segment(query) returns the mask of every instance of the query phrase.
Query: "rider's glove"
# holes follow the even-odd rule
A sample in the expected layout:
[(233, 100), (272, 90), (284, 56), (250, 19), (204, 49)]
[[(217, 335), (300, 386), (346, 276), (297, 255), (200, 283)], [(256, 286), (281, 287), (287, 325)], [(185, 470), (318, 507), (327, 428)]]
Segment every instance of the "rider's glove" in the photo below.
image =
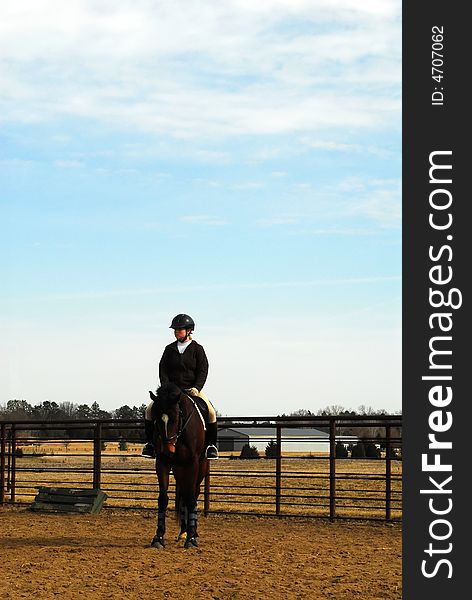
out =
[(199, 390), (197, 388), (193, 387), (186, 390), (186, 393), (187, 391), (189, 395), (194, 396), (198, 396), (199, 394)]

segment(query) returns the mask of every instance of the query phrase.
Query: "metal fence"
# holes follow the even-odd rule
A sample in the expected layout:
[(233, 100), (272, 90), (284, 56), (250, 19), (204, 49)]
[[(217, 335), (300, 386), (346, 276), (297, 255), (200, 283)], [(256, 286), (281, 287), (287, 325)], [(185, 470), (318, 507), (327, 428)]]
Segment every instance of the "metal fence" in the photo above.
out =
[[(343, 417), (219, 417), (221, 455), (219, 461), (212, 461), (210, 473), (205, 479), (200, 500), (205, 514), (214, 513), (248, 514), (269, 516), (367, 519), (401, 521), (402, 475), (401, 448), (401, 416)], [(106, 506), (114, 508), (155, 508), (157, 504), (157, 484), (153, 461), (141, 457), (143, 422), (128, 420), (65, 421), (4, 421), (0, 423), (0, 503), (30, 504), (40, 486), (92, 487), (103, 490), (108, 496)], [(171, 480), (170, 496), (176, 487)], [(244, 453), (252, 458), (239, 458)]]

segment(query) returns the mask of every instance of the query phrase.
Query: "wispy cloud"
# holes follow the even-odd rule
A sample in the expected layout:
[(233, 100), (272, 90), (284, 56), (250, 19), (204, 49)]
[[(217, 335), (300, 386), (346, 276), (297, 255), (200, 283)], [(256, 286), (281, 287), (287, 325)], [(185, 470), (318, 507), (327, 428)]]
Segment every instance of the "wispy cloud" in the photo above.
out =
[(180, 217), (180, 220), (184, 222), (196, 225), (209, 226), (219, 226), (226, 225), (227, 221), (221, 217), (209, 215), (188, 215)]
[[(234, 360), (246, 360), (252, 388), (261, 384), (260, 356), (264, 356), (264, 373), (288, 372), (278, 393), (281, 413), (299, 372), (316, 364), (327, 377), (320, 397), (334, 401), (356, 391), (365, 401), (367, 387), (373, 401), (400, 381), (389, 352), (380, 353), (371, 342), (373, 331), (398, 320), (399, 304), (373, 306), (377, 300), (397, 298), (400, 284), (399, 236), (400, 204), (398, 141), (401, 123), (401, 1), (395, 0), (220, 0), (216, 2), (195, 0), (4, 0), (0, 5), (0, 120), (6, 141), (0, 166), (7, 227), (0, 246), (8, 260), (0, 300), (8, 319), (9, 340), (16, 349), (18, 369), (32, 394), (28, 396), (20, 377), (0, 387), (4, 397), (49, 397), (70, 388), (70, 367), (88, 355), (83, 388), (75, 391), (80, 402), (96, 393), (126, 402), (145, 379), (143, 364), (154, 375), (155, 333), (174, 311), (190, 310), (214, 344), (214, 381), (223, 398)], [(229, 330), (238, 343), (233, 353), (222, 352), (219, 325), (233, 309), (241, 316)], [(312, 345), (299, 344), (300, 314), (320, 325)], [(195, 282), (175, 281), (185, 255)], [(186, 244), (192, 232), (200, 238), (190, 258)], [(119, 362), (125, 365), (118, 392), (113, 386)], [(104, 355), (109, 357), (106, 375), (95, 366)], [(237, 408), (245, 394), (243, 388), (231, 391)], [(261, 323), (272, 332), (259, 348)], [(61, 349), (76, 348), (75, 362)], [(385, 350), (392, 344), (388, 334), (381, 334)], [(338, 378), (341, 357), (347, 377)], [(51, 365), (64, 376), (51, 377)], [(349, 316), (360, 307), (369, 312)]]
[(399, 108), (401, 2), (395, 1), (356, 3), (351, 0), (291, 1), (274, 0), (254, 3), (244, 0), (224, 0), (203, 5), (192, 0), (176, 3), (122, 0), (98, 2), (91, 0), (71, 0), (65, 3), (54, 0), (26, 0), (20, 3), (5, 2), (0, 9), (0, 55), (3, 59), (1, 83), (4, 94), (0, 109), (4, 120), (26, 122), (75, 117), (97, 120), (114, 126), (166, 134), (176, 138), (278, 134), (300, 131), (322, 131), (328, 128), (354, 128), (389, 127), (398, 120)]
[(260, 182), (252, 181), (248, 181), (250, 182), (242, 182), (234, 185), (232, 189), (243, 190), (259, 189), (263, 187), (264, 187), (264, 183)]
[(185, 286), (175, 286), (147, 288), (139, 288), (108, 290), (96, 290), (40, 295), (34, 297), (35, 301), (106, 299), (117, 297), (126, 297), (163, 294), (172, 294), (185, 293), (191, 290), (194, 293), (206, 293), (210, 291), (254, 289), (253, 290), (287, 288), (308, 288), (317, 287), (377, 285), (382, 283), (401, 282), (401, 275), (394, 275), (382, 276), (375, 275), (362, 277), (310, 280), (278, 281), (243, 282), (223, 283), (209, 283), (204, 285), (192, 284)]
[(76, 169), (85, 167), (85, 163), (81, 161), (75, 160), (56, 160), (54, 163), (56, 167), (63, 169)]
[(396, 179), (386, 180), (374, 180), (364, 182), (359, 193), (356, 196), (354, 201), (346, 205), (346, 212), (355, 216), (362, 216), (386, 228), (399, 228), (401, 224), (401, 181)]
[(305, 138), (301, 138), (301, 143), (311, 148), (316, 149), (332, 151), (351, 152), (357, 152), (361, 150), (361, 146), (357, 144), (353, 144), (341, 143), (333, 141), (318, 139)]
[(200, 178), (197, 178), (193, 180), (196, 184), (205, 186), (206, 187), (214, 188), (218, 188), (222, 186), (222, 183), (218, 181), (213, 180), (209, 180)]
[(323, 235), (368, 235), (377, 234), (384, 229), (398, 229), (401, 225), (401, 181), (397, 179), (381, 179), (350, 177), (318, 187), (307, 183), (296, 183), (289, 186), (293, 196), (290, 206), (255, 221), (257, 225), (266, 227), (277, 226), (291, 226), (292, 233)]
[(25, 168), (34, 166), (39, 164), (34, 160), (22, 159), (12, 158), (10, 159), (0, 159), (0, 167), (11, 168)]
[(267, 226), (291, 225), (299, 222), (299, 218), (288, 216), (275, 216), (270, 218), (259, 219), (257, 222), (258, 225)]
[(310, 149), (319, 150), (325, 152), (336, 152), (360, 154), (367, 154), (385, 158), (392, 156), (392, 152), (385, 148), (371, 145), (364, 145), (356, 143), (349, 143), (332, 140), (306, 137), (300, 138), (300, 143), (304, 146)]

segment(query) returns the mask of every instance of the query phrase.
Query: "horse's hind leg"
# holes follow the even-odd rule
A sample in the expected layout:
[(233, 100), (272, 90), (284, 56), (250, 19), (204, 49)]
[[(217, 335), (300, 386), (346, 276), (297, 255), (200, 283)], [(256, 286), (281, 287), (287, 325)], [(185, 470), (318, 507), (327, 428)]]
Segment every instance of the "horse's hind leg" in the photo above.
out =
[[(199, 469), (199, 474), (197, 480), (195, 496), (195, 504), (197, 507), (197, 504), (201, 489), (201, 484), (204, 478), (209, 472), (209, 460), (205, 460), (200, 462)], [(197, 518), (195, 518), (195, 538), (198, 538), (197, 523)]]
[(187, 508), (182, 502), (180, 505), (180, 531), (177, 540), (182, 540), (186, 539), (187, 535)]
[(159, 488), (158, 505), (158, 513), (156, 533), (150, 545), (155, 548), (164, 548), (165, 546), (164, 538), (166, 529), (165, 522), (166, 511), (168, 504), (168, 496), (167, 492), (169, 480), (169, 471), (161, 468), (158, 471)]

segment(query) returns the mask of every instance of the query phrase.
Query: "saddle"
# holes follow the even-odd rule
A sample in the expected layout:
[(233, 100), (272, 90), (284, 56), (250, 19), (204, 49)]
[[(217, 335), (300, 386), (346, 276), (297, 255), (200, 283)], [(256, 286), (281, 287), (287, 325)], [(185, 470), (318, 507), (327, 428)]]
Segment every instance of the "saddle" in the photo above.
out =
[(208, 407), (205, 401), (199, 397), (190, 395), (189, 396), (196, 405), (198, 408), (204, 420), (206, 426), (208, 423), (208, 415), (209, 417)]

